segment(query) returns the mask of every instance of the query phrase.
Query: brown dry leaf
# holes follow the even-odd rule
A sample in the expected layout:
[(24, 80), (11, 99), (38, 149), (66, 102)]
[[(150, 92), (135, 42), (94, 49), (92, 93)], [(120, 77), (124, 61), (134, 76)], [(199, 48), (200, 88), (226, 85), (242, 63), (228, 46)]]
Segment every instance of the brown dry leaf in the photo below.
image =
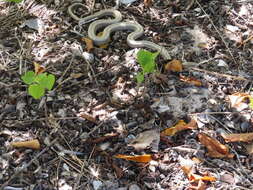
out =
[(183, 68), (182, 63), (180, 60), (174, 59), (173, 60), (166, 64), (165, 66), (165, 70), (167, 71), (178, 72), (182, 72)]
[(253, 133), (240, 133), (228, 134), (222, 133), (221, 135), (227, 143), (228, 142), (248, 142), (253, 141)]
[(70, 76), (72, 78), (77, 79), (82, 77), (83, 76), (85, 75), (81, 73), (71, 73)]
[(115, 158), (119, 158), (132, 161), (137, 162), (146, 163), (151, 161), (152, 159), (152, 155), (149, 154), (141, 155), (132, 156), (119, 154), (114, 156)]
[(170, 136), (172, 136), (176, 134), (177, 132), (189, 129), (195, 129), (197, 128), (197, 124), (195, 120), (194, 119), (190, 119), (192, 120), (187, 124), (182, 120), (181, 120), (174, 126), (166, 129), (161, 132), (161, 135)]
[(81, 40), (85, 42), (87, 51), (89, 52), (94, 48), (93, 41), (91, 39), (84, 37), (81, 39)]
[(36, 138), (35, 140), (31, 140), (19, 142), (12, 142), (11, 145), (12, 146), (15, 148), (28, 148), (35, 149), (37, 149), (35, 150), (40, 149), (40, 144), (38, 140)]
[(202, 42), (200, 43), (199, 44), (198, 42), (197, 47), (204, 49), (208, 49), (209, 47), (208, 43)]
[(137, 151), (140, 150), (146, 149), (149, 146), (151, 146), (153, 150), (158, 151), (158, 147), (160, 140), (160, 135), (158, 131), (156, 130), (149, 130), (141, 133), (127, 145), (130, 146), (134, 147)]
[(103, 135), (105, 136), (94, 138), (95, 137), (91, 138), (90, 138), (86, 140), (84, 140), (88, 143), (92, 143), (97, 144), (105, 141), (108, 140), (115, 138), (119, 136), (119, 133), (110, 133), (108, 134)]
[(192, 174), (191, 176), (191, 180), (194, 181), (200, 181), (198, 180), (204, 181), (208, 181), (213, 182), (211, 181), (216, 181), (216, 178), (211, 176), (201, 176), (196, 174)]
[(201, 144), (202, 144), (206, 147), (208, 151), (207, 155), (211, 157), (218, 158), (222, 158), (226, 157), (229, 158), (233, 158), (234, 155), (229, 153), (229, 151), (228, 147), (222, 144), (218, 141), (203, 133), (199, 133), (198, 136), (198, 138)]
[(97, 122), (96, 118), (89, 114), (84, 112), (82, 112), (78, 114), (78, 116), (83, 118), (87, 120), (97, 124)]
[(248, 107), (248, 103), (245, 103), (247, 100), (249, 103), (250, 95), (246, 93), (242, 93), (238, 92), (236, 93), (235, 93), (231, 95), (228, 96), (228, 100), (230, 101), (231, 107), (235, 108), (239, 111), (240, 111)]
[(202, 181), (216, 181), (216, 178), (215, 177), (204, 175), (206, 176), (201, 176), (193, 173), (194, 169), (196, 163), (190, 159), (184, 159), (184, 158), (180, 156), (179, 159), (180, 164), (181, 168), (185, 174), (191, 182), (197, 182), (201, 180)]
[(34, 70), (36, 75), (42, 73), (46, 71), (46, 68), (43, 66), (35, 62), (33, 62), (34, 68)]
[(199, 86), (203, 86), (201, 81), (196, 79), (192, 77), (188, 77), (181, 75), (180, 76), (180, 80), (193, 85), (201, 87)]
[(152, 3), (152, 0), (144, 0), (144, 3), (145, 7), (151, 7)]

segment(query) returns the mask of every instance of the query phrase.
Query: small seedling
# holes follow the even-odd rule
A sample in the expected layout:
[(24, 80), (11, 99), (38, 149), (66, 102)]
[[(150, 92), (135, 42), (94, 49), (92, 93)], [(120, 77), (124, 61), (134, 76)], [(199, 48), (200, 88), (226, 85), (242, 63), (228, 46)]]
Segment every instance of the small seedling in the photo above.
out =
[(139, 72), (136, 77), (138, 83), (142, 83), (144, 80), (145, 74), (152, 73), (154, 73), (156, 70), (156, 65), (155, 60), (156, 58), (159, 54), (159, 52), (152, 53), (152, 52), (144, 50), (139, 50), (137, 54), (137, 61), (140, 65), (142, 69), (142, 72)]
[(25, 84), (29, 85), (28, 90), (29, 95), (30, 95), (35, 99), (40, 99), (45, 93), (45, 89), (50, 90), (52, 89), (55, 82), (55, 76), (51, 74), (44, 73), (36, 74), (32, 71), (29, 71), (25, 73), (21, 78)]

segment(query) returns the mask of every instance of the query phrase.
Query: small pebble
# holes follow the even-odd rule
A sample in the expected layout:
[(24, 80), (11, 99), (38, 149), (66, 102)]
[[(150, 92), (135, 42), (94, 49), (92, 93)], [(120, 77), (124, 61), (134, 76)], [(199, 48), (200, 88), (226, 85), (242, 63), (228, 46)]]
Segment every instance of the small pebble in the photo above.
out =
[(141, 189), (137, 184), (133, 184), (129, 186), (129, 190), (141, 190)]
[(103, 184), (102, 182), (98, 180), (94, 180), (92, 183), (94, 190), (99, 190)]
[(90, 53), (86, 52), (83, 52), (82, 55), (83, 58), (90, 63), (93, 63), (94, 61), (94, 55)]
[(217, 66), (220, 67), (228, 67), (228, 64), (224, 61), (220, 59), (219, 58)]
[(241, 123), (240, 127), (242, 132), (247, 132), (250, 128), (250, 123), (245, 121), (242, 123)]

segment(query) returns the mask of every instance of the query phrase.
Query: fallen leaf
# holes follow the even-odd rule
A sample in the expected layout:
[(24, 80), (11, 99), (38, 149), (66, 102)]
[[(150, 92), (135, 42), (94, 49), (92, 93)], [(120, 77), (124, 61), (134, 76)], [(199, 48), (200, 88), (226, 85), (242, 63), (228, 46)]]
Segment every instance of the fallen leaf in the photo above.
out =
[(191, 176), (191, 180), (196, 181), (200, 181), (198, 180), (205, 181), (210, 181), (211, 182), (216, 181), (216, 178), (211, 176), (201, 176), (196, 174), (192, 174)]
[(248, 142), (253, 141), (253, 133), (238, 133), (230, 134), (222, 133), (221, 135), (227, 143), (228, 142)]
[(228, 147), (222, 144), (218, 141), (203, 133), (199, 133), (198, 136), (198, 138), (201, 144), (202, 144), (206, 147), (208, 151), (207, 155), (211, 157), (218, 158), (222, 158), (226, 157), (229, 158), (233, 158), (234, 155), (229, 153), (229, 151)]
[(203, 86), (201, 81), (196, 79), (192, 77), (188, 77), (181, 75), (180, 76), (180, 80), (193, 85), (198, 86)]
[(204, 49), (208, 49), (209, 47), (208, 43), (204, 42), (201, 42), (197, 44), (197, 47)]
[(184, 120), (179, 120), (179, 122), (174, 126), (166, 129), (161, 132), (161, 135), (170, 136), (172, 136), (176, 134), (177, 132), (189, 129), (195, 129), (197, 128), (197, 124), (195, 120), (193, 118), (188, 124), (183, 121)]
[(152, 3), (152, 0), (144, 0), (144, 3), (145, 7), (151, 7)]
[(36, 138), (35, 140), (31, 140), (19, 142), (12, 142), (11, 145), (12, 146), (15, 148), (27, 148), (36, 149), (40, 149), (40, 144), (38, 140)]
[(248, 103), (250, 99), (250, 95), (246, 93), (242, 93), (238, 92), (228, 96), (228, 99), (230, 102), (231, 107), (236, 108), (236, 110), (241, 111), (246, 108), (248, 107)]
[(114, 156), (115, 158), (119, 158), (132, 161), (137, 162), (146, 163), (151, 161), (152, 159), (152, 155), (148, 154), (142, 155), (138, 155), (132, 156), (119, 154)]
[(92, 122), (97, 124), (97, 122), (96, 118), (89, 114), (84, 112), (82, 112), (77, 115), (77, 116), (85, 119)]
[(198, 175), (193, 173), (195, 165), (196, 165), (196, 163), (190, 159), (186, 159), (180, 156), (179, 159), (179, 161), (181, 168), (185, 174), (191, 182), (206, 181), (211, 181), (209, 182), (216, 181), (216, 178), (211, 176), (203, 175), (205, 176)]
[(36, 75), (37, 75), (46, 71), (46, 68), (43, 66), (35, 62), (33, 62), (34, 66), (34, 70)]
[(84, 76), (82, 73), (72, 73), (71, 72), (70, 77), (76, 79), (80, 78)]
[(178, 72), (182, 72), (183, 68), (182, 63), (180, 60), (174, 59), (173, 60), (166, 64), (165, 66), (165, 70), (167, 71)]
[(149, 130), (141, 133), (127, 145), (130, 146), (134, 147), (137, 151), (140, 150), (146, 149), (149, 146), (151, 146), (152, 150), (157, 151), (158, 151), (158, 147), (160, 140), (160, 135), (158, 131), (156, 130)]
[(87, 51), (89, 52), (94, 48), (93, 41), (91, 39), (84, 37), (81, 39), (81, 40), (85, 42)]

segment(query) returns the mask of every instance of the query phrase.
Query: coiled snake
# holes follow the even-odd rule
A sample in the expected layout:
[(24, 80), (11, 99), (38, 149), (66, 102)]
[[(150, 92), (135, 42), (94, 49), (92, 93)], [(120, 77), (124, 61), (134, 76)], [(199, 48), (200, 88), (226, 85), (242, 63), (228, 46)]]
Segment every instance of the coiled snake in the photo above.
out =
[[(82, 18), (81, 18), (74, 14), (73, 8), (74, 10), (78, 7), (84, 7), (84, 5), (80, 3), (74, 3), (68, 7), (68, 14), (74, 19), (78, 21), (80, 25), (84, 24), (92, 20), (106, 16), (111, 16), (115, 18), (111, 19), (103, 19), (97, 20), (93, 22), (89, 25), (88, 32), (88, 36), (94, 43), (96, 45), (107, 44), (110, 39), (110, 34), (115, 31), (122, 30), (131, 30), (132, 32), (128, 35), (127, 40), (128, 45), (133, 48), (139, 48), (144, 47), (160, 52), (161, 56), (166, 60), (170, 60), (171, 58), (170, 54), (169, 53), (166, 49), (165, 47), (161, 46), (149, 41), (137, 41), (135, 40), (142, 36), (144, 32), (142, 26), (136, 22), (120, 22), (122, 21), (122, 17), (121, 13), (117, 10), (113, 9), (108, 9), (102, 10), (92, 15)], [(97, 36), (97, 31), (102, 28), (104, 28), (102, 36)]]

